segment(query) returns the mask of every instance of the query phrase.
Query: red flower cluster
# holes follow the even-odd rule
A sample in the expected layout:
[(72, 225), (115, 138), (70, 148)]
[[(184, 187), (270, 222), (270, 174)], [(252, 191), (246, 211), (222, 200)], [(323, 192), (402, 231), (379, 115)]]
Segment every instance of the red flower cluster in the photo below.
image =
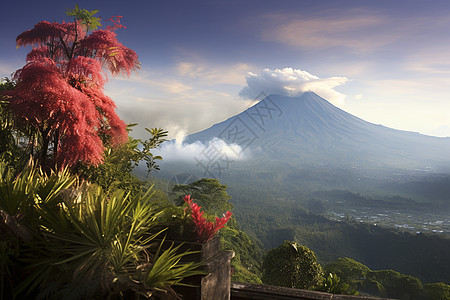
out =
[(113, 31), (118, 29), (120, 28), (124, 28), (126, 29), (127, 27), (121, 24), (120, 23), (120, 19), (124, 16), (113, 16), (109, 19), (105, 21), (110, 21), (115, 25), (111, 26), (107, 26), (107, 30)]
[(216, 232), (225, 226), (225, 225), (231, 217), (232, 213), (228, 211), (222, 218), (216, 217), (215, 223), (207, 220), (203, 215), (204, 212), (199, 210), (202, 208), (197, 204), (193, 202), (190, 195), (184, 196), (184, 201), (188, 204), (188, 208), (190, 208), (192, 217), (195, 225), (195, 232), (197, 236), (197, 241), (203, 243), (209, 241), (213, 237)]

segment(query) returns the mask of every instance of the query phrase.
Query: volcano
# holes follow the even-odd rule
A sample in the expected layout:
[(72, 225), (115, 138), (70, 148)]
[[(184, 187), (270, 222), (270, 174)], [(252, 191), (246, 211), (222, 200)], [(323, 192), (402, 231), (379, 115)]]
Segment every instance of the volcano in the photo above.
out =
[(336, 107), (313, 92), (307, 92), (298, 97), (290, 97), (275, 95), (268, 96), (243, 112), (200, 132), (188, 136), (184, 142), (191, 143), (198, 141), (206, 143), (214, 138), (219, 138), (229, 144), (238, 145), (237, 156), (246, 151), (251, 153), (250, 160), (286, 163), (290, 165), (325, 165), (349, 168), (376, 169), (384, 168), (446, 172), (450, 171), (450, 138), (441, 138), (423, 135), (418, 133), (398, 130), (371, 123), (363, 120)]
[[(429, 224), (443, 224), (441, 231), (448, 230), (446, 223), (450, 210), (450, 138), (439, 138), (406, 131), (397, 130), (365, 121), (336, 107), (313, 92), (307, 92), (298, 97), (271, 95), (241, 113), (200, 132), (187, 136), (180, 150), (187, 152), (195, 146), (204, 149), (191, 159), (172, 161), (164, 159), (158, 176), (168, 180), (166, 193), (173, 196), (173, 185), (190, 183), (204, 177), (219, 179), (226, 186), (234, 206), (233, 211), (243, 230), (258, 239), (268, 249), (276, 247), (285, 240), (296, 241), (314, 250), (323, 261), (333, 261), (339, 257), (352, 257), (375, 269), (392, 269), (419, 276), (410, 269), (411, 261), (425, 261), (425, 258), (405, 259), (404, 269), (395, 265), (414, 249), (426, 249), (419, 245), (389, 250), (387, 245), (406, 245), (397, 232), (393, 238), (375, 232), (379, 228), (403, 226), (426, 232), (430, 230)], [(435, 264), (440, 271), (445, 250)], [(407, 236), (420, 239), (425, 235), (415, 233)], [(224, 152), (223, 142), (232, 146)], [(432, 264), (426, 264), (425, 270)]]

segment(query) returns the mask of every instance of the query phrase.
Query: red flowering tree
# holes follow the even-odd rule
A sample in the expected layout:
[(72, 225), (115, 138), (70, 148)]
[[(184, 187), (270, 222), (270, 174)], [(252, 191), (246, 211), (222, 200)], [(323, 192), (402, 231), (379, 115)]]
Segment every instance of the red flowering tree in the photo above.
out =
[(36, 134), (29, 138), (27, 148), (42, 166), (74, 166), (78, 161), (95, 165), (102, 162), (106, 143), (115, 146), (125, 143), (128, 139), (126, 125), (116, 114), (114, 101), (103, 93), (106, 76), (105, 70), (110, 71), (112, 75), (120, 74), (129, 75), (131, 71), (139, 69), (140, 64), (136, 53), (118, 41), (114, 30), (122, 27), (119, 16), (112, 19), (114, 26), (110, 26), (105, 30), (97, 30), (101, 20), (93, 16), (98, 12), (81, 9), (77, 7), (65, 13), (74, 17), (74, 22), (62, 23), (42, 21), (35, 25), (33, 29), (24, 32), (16, 38), (17, 47), (31, 45), (33, 48), (27, 56), (25, 66), (13, 74), (15, 89), (7, 93), (10, 108), (16, 117), (16, 124), (34, 128)]

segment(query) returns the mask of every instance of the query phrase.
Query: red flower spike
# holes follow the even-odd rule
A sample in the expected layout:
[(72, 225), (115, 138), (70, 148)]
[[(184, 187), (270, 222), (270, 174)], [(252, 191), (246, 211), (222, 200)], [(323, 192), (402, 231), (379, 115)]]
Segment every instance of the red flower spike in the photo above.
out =
[(223, 228), (228, 221), (231, 217), (232, 213), (228, 211), (222, 218), (216, 217), (215, 223), (209, 221), (203, 217), (203, 211), (201, 211), (201, 206), (193, 202), (190, 195), (185, 195), (184, 200), (188, 205), (185, 210), (189, 208), (191, 211), (191, 215), (193, 219), (195, 226), (195, 230), (197, 237), (197, 242), (206, 242), (210, 240), (221, 228)]

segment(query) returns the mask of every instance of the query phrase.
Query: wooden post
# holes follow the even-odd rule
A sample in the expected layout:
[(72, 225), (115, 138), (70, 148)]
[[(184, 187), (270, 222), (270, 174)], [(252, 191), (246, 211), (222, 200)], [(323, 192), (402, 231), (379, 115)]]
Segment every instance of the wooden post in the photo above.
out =
[[(193, 276), (186, 279), (182, 282), (195, 287), (189, 287), (179, 286), (173, 287), (183, 300), (230, 300), (231, 278), (231, 260), (234, 256), (234, 251), (220, 250), (220, 238), (216, 236), (206, 243), (200, 243), (184, 242), (179, 251), (200, 251), (200, 253), (187, 256), (182, 261), (195, 260), (193, 261), (206, 261), (205, 270), (208, 274), (203, 276)], [(166, 243), (172, 243), (166, 239)], [(164, 298), (170, 300), (175, 298)]]

